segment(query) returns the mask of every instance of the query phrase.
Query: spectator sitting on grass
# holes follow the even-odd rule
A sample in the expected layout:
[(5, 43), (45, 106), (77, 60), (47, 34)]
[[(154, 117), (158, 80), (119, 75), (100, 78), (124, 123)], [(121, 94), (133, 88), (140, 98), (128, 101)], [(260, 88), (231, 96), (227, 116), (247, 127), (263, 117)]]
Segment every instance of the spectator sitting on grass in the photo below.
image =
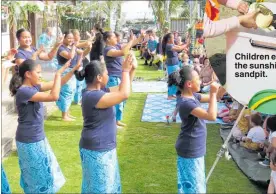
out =
[(206, 93), (208, 93), (210, 89), (210, 85), (212, 82), (217, 80), (217, 79), (212, 67), (208, 58), (205, 58), (203, 62), (203, 66), (200, 72), (200, 76), (202, 83), (201, 87), (201, 92)]
[(189, 65), (187, 66), (192, 66), (193, 64), (193, 63), (189, 58), (188, 54), (184, 52), (184, 54), (182, 56), (182, 66)]
[[(233, 129), (233, 136), (235, 141), (241, 141), (242, 137), (244, 137), (248, 132), (250, 128), (250, 122), (251, 110), (247, 108), (243, 111), (243, 114), (240, 119), (236, 127), (236, 128)], [(238, 110), (233, 114), (230, 116), (232, 121), (237, 119), (243, 107), (240, 103), (238, 106)], [(238, 102), (236, 101), (234, 101), (233, 104)], [(230, 111), (231, 113), (231, 110)]]
[(156, 51), (158, 42), (157, 41), (153, 36), (154, 35), (150, 34), (149, 37), (147, 48), (147, 50), (145, 52), (145, 65), (148, 65), (148, 61), (149, 60), (150, 60), (150, 64), (149, 65), (151, 66), (152, 66), (153, 58), (154, 60), (154, 55), (156, 55)]
[(252, 127), (246, 137), (242, 137), (242, 139), (241, 146), (242, 146), (250, 150), (257, 151), (261, 149), (261, 144), (263, 144), (264, 143), (266, 138), (266, 134), (261, 126), (262, 124), (262, 118), (260, 114), (259, 113), (255, 113), (251, 115), (251, 125)]
[(193, 62), (194, 70), (198, 72), (198, 74), (200, 74), (202, 66), (204, 65), (200, 64), (199, 58), (194, 58)]

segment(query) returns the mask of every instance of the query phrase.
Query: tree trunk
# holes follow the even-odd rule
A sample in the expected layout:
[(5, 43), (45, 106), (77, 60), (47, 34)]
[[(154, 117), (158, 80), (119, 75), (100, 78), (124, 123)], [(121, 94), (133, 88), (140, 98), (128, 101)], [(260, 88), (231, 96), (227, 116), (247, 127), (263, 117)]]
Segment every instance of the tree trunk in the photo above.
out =
[(120, 24), (121, 18), (121, 2), (118, 6), (117, 10), (116, 11), (116, 20), (115, 31), (119, 31), (121, 26), (121, 22)]
[(30, 27), (30, 31), (32, 38), (33, 45), (36, 47), (36, 25), (35, 14), (33, 13), (28, 13), (28, 20), (30, 24), (29, 29)]
[(17, 29), (16, 25), (13, 24), (10, 29), (10, 46), (11, 48), (15, 48), (17, 46), (16, 43), (16, 29)]

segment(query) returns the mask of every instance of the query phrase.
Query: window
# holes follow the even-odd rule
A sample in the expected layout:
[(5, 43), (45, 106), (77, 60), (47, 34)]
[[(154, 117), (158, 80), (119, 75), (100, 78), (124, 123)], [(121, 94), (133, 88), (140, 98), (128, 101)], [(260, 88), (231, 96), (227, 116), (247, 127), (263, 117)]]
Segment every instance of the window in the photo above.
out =
[(8, 7), (4, 6), (1, 6), (1, 33), (8, 33), (8, 25), (7, 21), (8, 17)]
[(2, 19), (1, 22), (1, 32), (3, 33), (7, 33), (8, 31), (7, 20), (6, 19)]

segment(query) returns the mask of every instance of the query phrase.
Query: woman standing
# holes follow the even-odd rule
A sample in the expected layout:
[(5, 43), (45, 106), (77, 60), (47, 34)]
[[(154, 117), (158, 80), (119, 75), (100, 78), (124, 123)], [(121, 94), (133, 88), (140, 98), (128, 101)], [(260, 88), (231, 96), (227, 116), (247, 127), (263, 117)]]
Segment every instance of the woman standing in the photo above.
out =
[[(142, 35), (137, 39), (135, 41), (132, 33), (131, 36), (130, 40), (127, 44), (122, 46), (118, 44), (118, 40), (116, 36), (113, 32), (105, 32), (103, 37), (106, 44), (106, 46), (104, 49), (104, 57), (107, 69), (109, 75), (109, 79), (106, 87), (110, 87), (117, 86), (121, 83), (122, 67), (123, 56), (127, 53), (128, 53), (130, 49), (140, 41), (141, 41), (143, 37), (143, 32)], [(116, 110), (116, 117), (117, 125), (120, 126), (126, 126), (125, 124), (121, 122), (123, 115), (123, 104), (125, 103), (120, 103), (115, 106)]]
[(86, 66), (83, 76), (80, 76), (79, 79), (85, 79), (87, 87), (83, 92), (82, 103), (82, 111), (84, 123), (79, 145), (80, 147), (80, 153), (82, 165), (82, 189), (81, 193), (120, 193), (121, 189), (120, 176), (116, 148), (116, 132), (117, 130), (116, 125), (115, 112), (113, 106), (126, 100), (130, 94), (131, 76), (134, 72), (132, 65), (132, 57), (128, 56), (124, 62), (123, 62), (121, 75), (122, 81), (119, 86), (116, 87), (106, 88), (108, 80), (108, 72), (105, 65), (96, 60), (90, 62), (90, 64)]
[[(73, 69), (77, 63), (77, 62), (79, 58), (82, 53), (84, 57), (85, 56), (90, 52), (91, 48), (91, 46), (90, 46), (83, 51), (79, 49), (77, 49), (74, 43), (74, 37), (72, 33), (70, 32), (65, 32), (63, 43), (60, 47), (57, 53), (58, 67), (58, 69), (62, 67), (67, 61), (71, 59), (71, 63), (69, 67), (64, 73), (65, 74)], [(65, 121), (72, 121), (76, 118), (69, 114), (69, 109), (73, 100), (75, 92), (76, 86), (76, 79), (77, 78), (73, 77), (61, 88), (59, 99), (56, 103), (59, 109), (61, 110), (62, 114), (62, 120)]]
[[(181, 51), (186, 50), (187, 52), (187, 47), (186, 43), (185, 45), (178, 46), (174, 44), (174, 35), (171, 33), (169, 33), (165, 35), (162, 42), (162, 49), (166, 56), (167, 57), (166, 62), (168, 76), (179, 69), (180, 65), (180, 62), (178, 58), (178, 52), (183, 52)], [(169, 83), (168, 86), (168, 100), (172, 100), (172, 99), (176, 98), (177, 87), (174, 85)]]
[(90, 54), (90, 61), (95, 60), (102, 60), (103, 58), (104, 41), (103, 40), (103, 31), (99, 24), (96, 24), (93, 28), (92, 32), (95, 34), (95, 41), (92, 46), (92, 48)]
[[(19, 73), (13, 75), (10, 84), (10, 92), (16, 99), (16, 105), (18, 112), (18, 125), (16, 133), (16, 143), (20, 169), (21, 171), (20, 184), (25, 193), (56, 193), (62, 187), (65, 182), (65, 179), (61, 171), (58, 163), (45, 135), (44, 128), (44, 113), (43, 102), (50, 102), (58, 99), (61, 86), (67, 82), (74, 74), (74, 71), (79, 68), (81, 60), (79, 60), (77, 65), (69, 72), (65, 76), (61, 78), (61, 75), (70, 64), (70, 60), (61, 68), (57, 71), (53, 82), (41, 83), (41, 66), (35, 61), (27, 58), (19, 67)], [(46, 93), (49, 89), (51, 93)]]
[[(90, 47), (91, 43), (92, 45), (92, 41), (94, 37), (95, 36), (89, 36), (89, 38), (88, 40), (84, 42), (80, 42), (81, 39), (79, 30), (77, 29), (73, 29), (72, 31), (74, 38), (74, 43), (78, 49), (84, 49)], [(76, 88), (74, 96), (74, 100), (73, 98), (75, 104), (79, 104), (82, 96), (81, 95), (83, 88), (85, 88), (85, 85), (84, 81), (82, 81), (76, 80)]]
[(23, 29), (19, 29), (16, 33), (16, 36), (19, 43), (18, 53), (15, 56), (15, 62), (17, 66), (15, 66), (16, 73), (18, 71), (18, 67), (19, 67), (21, 63), (27, 59), (31, 59), (35, 60), (39, 59), (45, 61), (51, 61), (55, 56), (57, 52), (57, 51), (62, 43), (63, 39), (63, 37), (62, 36), (54, 46), (52, 50), (48, 53), (45, 52), (43, 47), (38, 48), (40, 49), (35, 49), (37, 48), (31, 46), (32, 44), (32, 38), (30, 32), (25, 29), (21, 28)]

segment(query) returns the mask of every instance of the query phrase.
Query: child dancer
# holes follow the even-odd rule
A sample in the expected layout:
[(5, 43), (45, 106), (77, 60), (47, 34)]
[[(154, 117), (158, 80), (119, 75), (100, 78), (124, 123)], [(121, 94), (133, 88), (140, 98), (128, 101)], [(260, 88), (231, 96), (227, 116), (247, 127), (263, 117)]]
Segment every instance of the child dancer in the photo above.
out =
[(117, 132), (115, 112), (114, 106), (117, 104), (122, 102), (127, 99), (130, 93), (130, 88), (131, 82), (130, 78), (132, 73), (134, 73), (134, 69), (132, 69), (132, 58), (128, 55), (122, 65), (122, 80), (119, 86), (108, 88), (106, 88), (108, 80), (108, 72), (104, 64), (103, 64), (98, 61), (91, 61), (89, 65), (86, 66), (83, 76), (80, 76), (79, 79), (85, 79), (87, 86), (82, 95), (82, 112), (84, 121), (83, 128), (79, 145), (80, 147), (80, 153), (82, 165), (82, 193), (121, 193), (121, 187), (119, 169), (116, 150), (116, 130)]
[[(178, 52), (180, 52), (184, 50), (187, 50), (187, 45), (178, 46), (174, 44), (174, 35), (171, 33), (169, 33), (165, 35), (162, 42), (162, 48), (163, 54), (164, 52), (167, 57), (166, 62), (167, 71), (168, 75), (169, 75), (178, 70), (179, 70), (180, 62), (178, 58)], [(177, 91), (177, 89), (175, 85), (172, 85), (168, 83), (168, 100), (170, 100), (174, 99)]]
[[(44, 121), (44, 113), (43, 102), (56, 101), (59, 97), (60, 87), (64, 84), (74, 75), (74, 71), (80, 67), (80, 59), (77, 65), (61, 79), (61, 75), (66, 69), (70, 65), (70, 61), (69, 61), (57, 71), (53, 82), (43, 83), (40, 82), (41, 74), (41, 67), (35, 60), (27, 59), (20, 65), (18, 74), (14, 74), (10, 83), (10, 89), (12, 96), (15, 96), (16, 100), (16, 105), (18, 112), (18, 125), (16, 133), (16, 143), (21, 173), (20, 184), (25, 193), (56, 193), (62, 187), (65, 182), (65, 179), (61, 171), (58, 163), (45, 135), (43, 123)], [(49, 93), (44, 92), (50, 90), (52, 91)]]
[[(200, 86), (201, 82), (198, 73), (189, 66), (184, 66), (181, 70), (176, 72), (169, 76), (169, 80), (177, 86), (181, 92), (180, 100), (178, 100), (179, 114), (182, 122), (181, 126), (181, 130), (175, 145), (177, 153), (177, 156), (178, 193), (206, 193), (205, 171), (204, 156), (206, 152), (206, 146), (207, 128), (204, 120), (215, 120), (217, 115), (217, 102), (216, 95), (218, 90), (218, 86), (215, 82), (211, 85), (210, 94), (206, 95), (195, 93), (200, 91)], [(209, 107), (207, 111), (200, 107), (200, 102), (210, 102)]]

